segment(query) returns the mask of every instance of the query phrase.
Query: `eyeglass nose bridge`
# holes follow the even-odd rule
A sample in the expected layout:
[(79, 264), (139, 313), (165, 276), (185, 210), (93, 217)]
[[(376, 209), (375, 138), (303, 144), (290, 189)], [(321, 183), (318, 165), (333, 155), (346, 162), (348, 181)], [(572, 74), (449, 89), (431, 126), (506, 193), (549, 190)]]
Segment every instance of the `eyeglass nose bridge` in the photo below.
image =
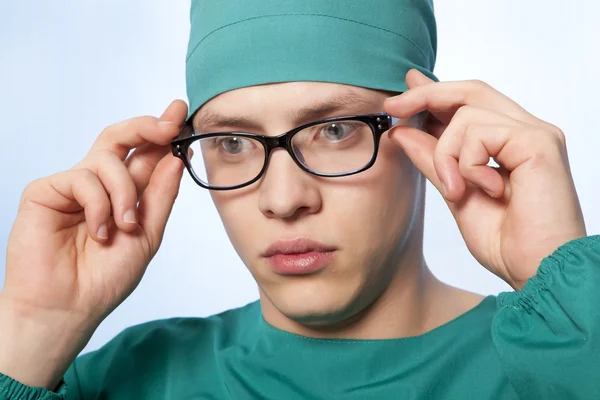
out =
[(264, 137), (263, 139), (266, 146), (266, 156), (267, 160), (270, 159), (271, 155), (274, 150), (278, 148), (282, 148), (286, 150), (291, 157), (296, 161), (296, 156), (293, 150), (291, 141), (294, 134), (296, 130), (284, 133), (277, 136), (272, 136)]
[(265, 173), (270, 164), (273, 151), (278, 148), (284, 149), (299, 168), (306, 172), (314, 174), (305, 163), (302, 155), (295, 152), (292, 144), (292, 140), (295, 134), (301, 130), (298, 128), (276, 136), (263, 137), (263, 142), (266, 148), (265, 161), (265, 165), (261, 175)]
[[(267, 136), (262, 138), (264, 144), (266, 149), (265, 160), (265, 164), (261, 173), (262, 176), (266, 171), (270, 162), (273, 150), (280, 148), (285, 149), (295, 163), (303, 170), (309, 173), (321, 176), (327, 176), (328, 174), (315, 173), (304, 164), (303, 155), (295, 152), (293, 148), (292, 141), (293, 136), (305, 127), (300, 127), (276, 136)], [(368, 123), (375, 135), (375, 146), (379, 145), (379, 136), (400, 121), (399, 119), (386, 114), (374, 115), (375, 121)], [(377, 149), (375, 149), (374, 158), (377, 153)]]
[(289, 140), (288, 135), (287, 133), (282, 135), (265, 137), (264, 140), (267, 147), (267, 151), (270, 153), (273, 150), (277, 148), (283, 148), (287, 149), (289, 146), (288, 147)]

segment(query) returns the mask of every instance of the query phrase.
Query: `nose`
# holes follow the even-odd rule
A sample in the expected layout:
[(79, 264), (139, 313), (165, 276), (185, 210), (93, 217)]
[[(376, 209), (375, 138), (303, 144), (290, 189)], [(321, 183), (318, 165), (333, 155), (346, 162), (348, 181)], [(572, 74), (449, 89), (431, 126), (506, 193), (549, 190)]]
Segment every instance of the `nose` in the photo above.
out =
[(277, 149), (272, 152), (267, 170), (261, 179), (259, 199), (259, 208), (262, 213), (269, 218), (276, 218), (290, 220), (301, 216), (318, 212), (321, 208), (322, 200), (318, 185), (314, 178), (298, 166), (284, 149)]

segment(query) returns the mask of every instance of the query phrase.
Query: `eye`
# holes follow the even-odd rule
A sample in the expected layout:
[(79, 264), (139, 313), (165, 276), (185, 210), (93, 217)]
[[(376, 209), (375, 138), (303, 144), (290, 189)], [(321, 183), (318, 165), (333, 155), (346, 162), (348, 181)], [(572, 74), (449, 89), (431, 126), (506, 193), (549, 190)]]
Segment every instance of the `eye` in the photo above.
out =
[(325, 139), (336, 142), (342, 140), (355, 130), (357, 128), (354, 124), (347, 122), (340, 122), (338, 123), (331, 123), (322, 127), (320, 131), (320, 135), (324, 137)]
[(251, 140), (245, 138), (239, 137), (223, 137), (217, 139), (217, 145), (227, 153), (232, 154), (238, 154), (245, 150), (253, 148), (254, 146)]

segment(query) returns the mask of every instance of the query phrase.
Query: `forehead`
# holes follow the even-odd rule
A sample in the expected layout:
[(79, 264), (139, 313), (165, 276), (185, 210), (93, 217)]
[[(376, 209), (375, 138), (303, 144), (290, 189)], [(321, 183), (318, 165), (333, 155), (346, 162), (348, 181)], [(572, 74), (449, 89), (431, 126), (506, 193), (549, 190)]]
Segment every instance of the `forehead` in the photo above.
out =
[(205, 125), (212, 122), (217, 122), (224, 117), (240, 116), (249, 119), (265, 118), (284, 115), (288, 118), (296, 120), (304, 120), (317, 117), (329, 116), (338, 112), (366, 113), (379, 112), (385, 98), (390, 96), (390, 93), (372, 89), (335, 83), (319, 82), (286, 82), (246, 87), (225, 92), (211, 99), (200, 108), (194, 118), (194, 125), (200, 124)]

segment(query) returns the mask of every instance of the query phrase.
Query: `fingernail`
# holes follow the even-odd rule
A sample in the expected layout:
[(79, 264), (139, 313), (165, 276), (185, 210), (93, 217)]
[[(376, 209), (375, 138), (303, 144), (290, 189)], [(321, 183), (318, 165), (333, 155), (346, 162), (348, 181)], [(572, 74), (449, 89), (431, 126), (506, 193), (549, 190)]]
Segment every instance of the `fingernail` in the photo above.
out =
[(123, 219), (125, 223), (135, 224), (137, 223), (136, 218), (136, 214), (134, 210), (128, 210), (124, 215)]
[(158, 122), (159, 126), (164, 127), (168, 127), (174, 124), (174, 123), (170, 121), (165, 121), (161, 120)]
[(107, 224), (104, 224), (100, 226), (97, 233), (97, 237), (101, 239), (107, 239), (108, 237), (108, 229)]
[(446, 185), (442, 182), (441, 183), (441, 192), (444, 197), (446, 197), (447, 193), (447, 189)]
[(483, 189), (485, 193), (489, 195), (490, 197), (495, 198), (495, 195), (493, 194), (494, 193), (486, 189)]

